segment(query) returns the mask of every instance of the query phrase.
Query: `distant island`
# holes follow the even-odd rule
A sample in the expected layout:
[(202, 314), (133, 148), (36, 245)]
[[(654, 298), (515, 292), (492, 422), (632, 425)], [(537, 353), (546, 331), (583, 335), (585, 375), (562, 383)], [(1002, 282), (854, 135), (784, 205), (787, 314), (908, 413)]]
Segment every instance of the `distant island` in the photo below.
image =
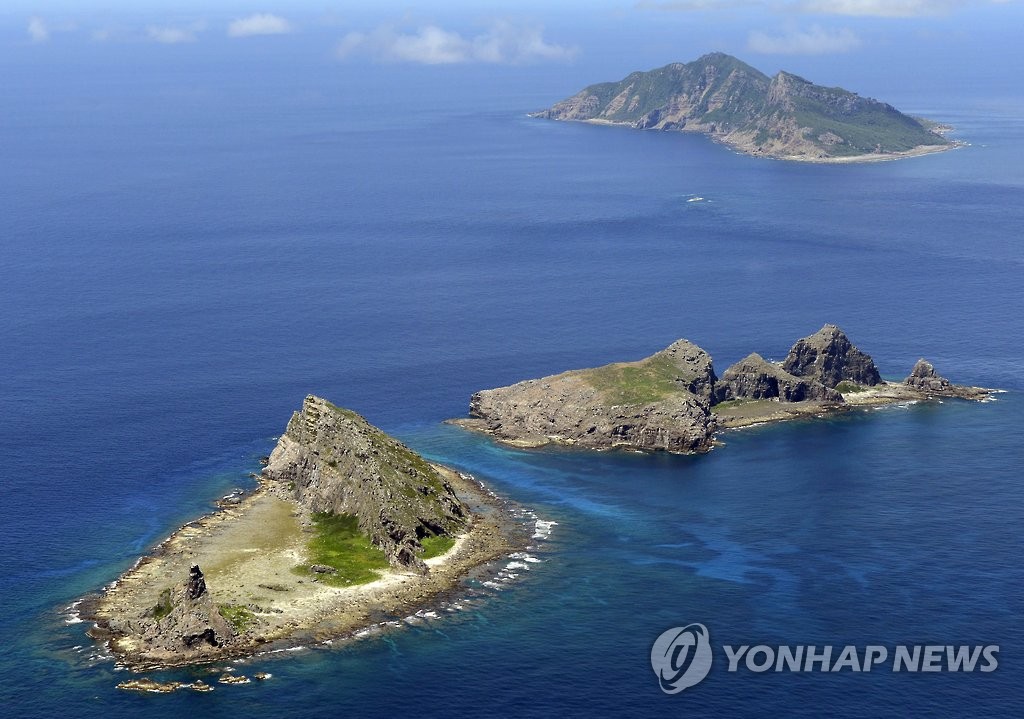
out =
[(707, 54), (690, 63), (675, 63), (647, 72), (633, 72), (621, 81), (595, 84), (543, 111), (531, 113), (532, 117), (628, 126), (633, 128), (702, 133), (741, 152), (752, 155), (789, 160), (820, 162), (845, 162), (895, 159), (942, 151), (958, 145), (940, 134), (949, 128), (901, 113), (890, 105), (838, 88), (819, 86), (786, 71), (770, 77), (730, 55), (718, 52)]
[(475, 393), (470, 400), (470, 418), (449, 420), (453, 424), (488, 434), (505, 443), (526, 448), (559, 443), (591, 449), (621, 448), (682, 453), (703, 453), (716, 446), (718, 430), (776, 421), (838, 413), (854, 407), (950, 397), (975, 400), (989, 399), (994, 390), (957, 385), (937, 374), (932, 364), (921, 358), (903, 383), (884, 382), (872, 358), (852, 344), (841, 328), (828, 324), (819, 331), (796, 342), (782, 362), (769, 362), (755, 352), (725, 370), (721, 378), (716, 375), (709, 353), (683, 338), (646, 359), (572, 371)]
[[(221, 510), (182, 527), (99, 595), (83, 604), (82, 616), (95, 622), (89, 634), (106, 643), (121, 664), (141, 670), (221, 660), (267, 649), (350, 634), (390, 616), (402, 617), (458, 583), (468, 570), (511, 551), (521, 538), (502, 503), (468, 476), (429, 462), (357, 414), (310, 395), (289, 422), (258, 479), (260, 488), (250, 495), (225, 497)], [(208, 690), (208, 685), (160, 683), (147, 678), (124, 681), (123, 688), (143, 691)]]

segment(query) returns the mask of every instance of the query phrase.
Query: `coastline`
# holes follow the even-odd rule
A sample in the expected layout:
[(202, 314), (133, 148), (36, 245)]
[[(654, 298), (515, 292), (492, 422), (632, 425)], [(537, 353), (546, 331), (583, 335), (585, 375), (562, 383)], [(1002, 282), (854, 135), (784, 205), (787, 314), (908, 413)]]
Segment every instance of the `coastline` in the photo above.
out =
[[(893, 161), (925, 156), (958, 149), (968, 146), (967, 141), (951, 140), (945, 145), (920, 145), (908, 150), (890, 153), (870, 153), (848, 156), (826, 156), (818, 157), (807, 155), (790, 155), (766, 152), (729, 141), (722, 137), (699, 130), (682, 128), (674, 131), (702, 135), (743, 155), (752, 157), (790, 162), (799, 162), (815, 164), (855, 164)], [(542, 118), (539, 113), (528, 113), (527, 116), (536, 119), (550, 119), (557, 122), (578, 122), (586, 124), (634, 129), (631, 123), (617, 122), (599, 118), (581, 119), (568, 119)], [(942, 124), (940, 134), (945, 135), (954, 128)]]
[[(259, 653), (352, 636), (379, 623), (382, 617), (402, 617), (428, 606), (439, 597), (456, 589), (470, 571), (527, 546), (527, 535), (513, 519), (509, 505), (471, 477), (439, 465), (434, 465), (473, 511), (473, 522), (444, 555), (425, 560), (430, 572), (424, 575), (391, 567), (373, 582), (349, 587), (332, 587), (290, 571), (302, 561), (310, 532), (300, 524), (298, 503), (275, 494), (273, 483), (261, 478), (259, 487), (237, 504), (226, 506), (180, 527), (99, 594), (81, 601), (81, 618), (94, 623), (89, 636), (105, 643), (120, 665), (138, 672), (241, 658)], [(221, 605), (245, 607), (253, 616), (253, 625), (229, 641), (200, 655), (155, 651), (140, 642), (137, 634), (165, 587), (187, 573), (192, 563), (203, 566), (214, 601)]]
[[(719, 434), (724, 431), (794, 420), (833, 416), (862, 408), (953, 399), (984, 402), (1003, 390), (989, 388), (957, 386), (955, 393), (931, 393), (897, 382), (884, 381), (879, 385), (843, 395), (843, 402), (808, 401), (796, 402), (781, 402), (773, 399), (745, 400), (734, 403), (722, 403), (711, 408), (717, 419), (717, 430), (712, 437), (712, 449), (723, 444)], [(503, 437), (494, 432), (482, 418), (449, 418), (445, 423), (488, 436), (501, 445), (523, 449), (534, 449), (552, 445), (568, 447), (576, 446), (576, 442), (556, 436), (528, 439)], [(625, 442), (609, 444), (601, 448), (585, 447), (589, 451), (610, 451), (621, 449), (636, 451), (648, 451)], [(678, 454), (695, 454), (693, 451)]]

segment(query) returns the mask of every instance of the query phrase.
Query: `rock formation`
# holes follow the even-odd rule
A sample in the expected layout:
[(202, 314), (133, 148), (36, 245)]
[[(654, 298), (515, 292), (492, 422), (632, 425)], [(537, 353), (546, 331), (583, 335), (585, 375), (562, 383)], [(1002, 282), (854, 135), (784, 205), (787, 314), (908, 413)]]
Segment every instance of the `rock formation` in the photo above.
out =
[(932, 392), (940, 392), (948, 391), (952, 384), (948, 379), (937, 374), (933, 365), (922, 357), (917, 361), (912, 369), (911, 374), (904, 380), (904, 384), (923, 391)]
[(422, 550), (421, 539), (428, 536), (459, 534), (467, 525), (469, 513), (451, 487), (433, 467), (421, 457), (353, 412), (338, 407), (323, 399), (311, 395), (305, 398), (301, 411), (294, 413), (264, 469), (264, 476), (278, 483), (283, 491), (294, 497), (307, 512), (356, 515), (360, 527), (385, 554), (393, 565), (427, 571), (420, 557)]
[(683, 453), (705, 451), (710, 448), (715, 422), (709, 408), (716, 378), (710, 358), (704, 350), (685, 340), (679, 340), (665, 350), (638, 362), (612, 364), (599, 368), (573, 371), (474, 394), (470, 403), (470, 415), (482, 423), (484, 430), (506, 441), (535, 446), (553, 442), (596, 448), (623, 446)]
[(903, 385), (884, 384), (872, 358), (853, 345), (839, 327), (828, 324), (816, 333), (797, 341), (783, 363), (770, 363), (755, 352), (732, 366), (718, 379), (707, 351), (684, 339), (645, 359), (578, 370), (475, 393), (470, 400), (470, 419), (450, 420), (455, 424), (491, 435), (504, 442), (520, 446), (539, 446), (553, 442), (597, 449), (620, 447), (686, 453), (708, 451), (714, 444), (713, 434), (718, 429), (838, 411), (849, 406), (919, 400), (936, 393), (977, 400), (990, 395), (990, 390), (952, 385), (936, 375), (930, 365), (921, 361)]
[(716, 402), (738, 399), (777, 399), (784, 402), (799, 402), (811, 400), (829, 402), (842, 402), (843, 398), (839, 393), (813, 378), (803, 378), (792, 375), (776, 364), (770, 363), (755, 352), (726, 369), (715, 388)]
[(157, 605), (152, 608), (152, 615), (155, 621), (148, 626), (141, 637), (154, 650), (172, 653), (192, 652), (200, 654), (222, 646), (234, 639), (235, 632), (222, 616), (207, 589), (204, 576), (198, 565), (193, 565), (186, 580), (163, 592)]
[(844, 380), (864, 386), (873, 386), (881, 383), (881, 377), (871, 357), (854, 346), (840, 328), (827, 323), (817, 333), (796, 341), (782, 364), (782, 369), (795, 376), (814, 379), (833, 389)]
[(626, 125), (634, 128), (701, 132), (749, 154), (808, 160), (906, 153), (926, 149), (943, 149), (953, 144), (918, 120), (903, 114), (890, 105), (838, 88), (820, 86), (785, 71), (771, 77), (724, 53), (710, 53), (690, 63), (675, 63), (647, 72), (635, 72), (620, 81), (591, 85), (575, 95), (533, 115), (547, 119), (593, 121)]

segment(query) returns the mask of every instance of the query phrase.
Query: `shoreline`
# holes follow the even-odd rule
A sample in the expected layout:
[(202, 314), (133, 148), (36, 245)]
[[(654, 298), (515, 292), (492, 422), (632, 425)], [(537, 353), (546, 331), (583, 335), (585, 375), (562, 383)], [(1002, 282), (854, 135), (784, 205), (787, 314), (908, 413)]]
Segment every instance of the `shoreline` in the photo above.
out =
[[(992, 401), (994, 395), (1006, 391), (990, 388), (957, 386), (957, 393), (930, 393), (896, 382), (884, 381), (879, 385), (844, 394), (842, 403), (817, 401), (783, 402), (771, 399), (761, 400), (745, 400), (716, 411), (717, 404), (710, 409), (718, 419), (717, 428), (711, 438), (711, 447), (703, 452), (667, 452), (684, 455), (703, 454), (724, 444), (720, 436), (723, 432), (795, 420), (836, 416), (858, 409), (953, 399), (981, 402)], [(500, 445), (521, 449), (534, 449), (551, 446), (574, 447), (576, 442), (555, 436), (542, 438), (522, 439), (501, 437), (488, 427), (485, 419), (469, 417), (448, 419), (444, 422), (489, 437)], [(648, 450), (623, 442), (600, 447), (584, 447), (586, 451), (609, 451), (624, 450), (656, 453), (668, 450)]]
[[(259, 487), (236, 504), (225, 506), (179, 527), (98, 594), (79, 599), (79, 617), (94, 624), (87, 634), (105, 645), (120, 667), (141, 672), (230, 660), (356, 636), (388, 619), (399, 619), (425, 609), (442, 597), (459, 590), (463, 579), (473, 571), (527, 546), (529, 534), (513, 516), (513, 506), (470, 476), (439, 465), (434, 465), (472, 510), (473, 522), (444, 555), (424, 560), (431, 571), (424, 575), (389, 567), (375, 581), (350, 587), (333, 587), (289, 571), (302, 560), (310, 533), (301, 523), (298, 503), (277, 495), (273, 481), (261, 477)], [(193, 562), (204, 566), (211, 596), (219, 606), (244, 607), (253, 616), (253, 624), (222, 645), (201, 653), (154, 651), (140, 641), (161, 591), (183, 576)]]
[[(853, 164), (883, 162), (915, 158), (963, 148), (969, 146), (968, 142), (960, 140), (949, 140), (947, 145), (920, 145), (907, 150), (890, 153), (869, 153), (847, 156), (828, 156), (816, 157), (805, 155), (792, 155), (764, 152), (731, 142), (721, 137), (699, 130), (689, 130), (684, 128), (677, 130), (660, 130), (664, 132), (677, 132), (701, 135), (742, 155), (756, 158), (815, 164)], [(535, 119), (547, 119), (557, 122), (576, 122), (593, 125), (634, 129), (631, 123), (617, 122), (598, 118), (582, 119), (562, 119), (541, 117), (540, 113), (527, 113), (528, 117)], [(952, 127), (941, 125), (943, 136), (952, 131)]]

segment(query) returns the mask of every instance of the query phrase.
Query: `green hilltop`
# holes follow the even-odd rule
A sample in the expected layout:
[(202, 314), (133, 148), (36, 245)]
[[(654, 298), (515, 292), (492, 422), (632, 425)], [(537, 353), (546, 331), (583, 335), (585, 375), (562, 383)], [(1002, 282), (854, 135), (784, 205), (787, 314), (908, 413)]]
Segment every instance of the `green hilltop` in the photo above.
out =
[(908, 116), (887, 104), (840, 88), (819, 86), (793, 74), (781, 71), (772, 78), (738, 59), (723, 53), (711, 53), (689, 63), (674, 63), (646, 72), (634, 72), (620, 81), (595, 84), (533, 116), (550, 119), (587, 121), (626, 125), (632, 128), (700, 132), (749, 154), (800, 160), (850, 159), (918, 154), (949, 148), (953, 144), (935, 130), (935, 124)]

